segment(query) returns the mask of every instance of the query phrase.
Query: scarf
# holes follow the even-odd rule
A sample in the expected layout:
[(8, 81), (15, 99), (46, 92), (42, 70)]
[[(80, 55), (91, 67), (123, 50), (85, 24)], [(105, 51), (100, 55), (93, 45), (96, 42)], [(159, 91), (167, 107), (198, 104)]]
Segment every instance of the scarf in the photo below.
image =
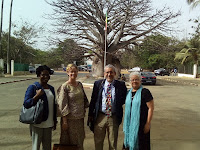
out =
[[(135, 96), (134, 97), (132, 101), (132, 91), (133, 87), (131, 90), (130, 89), (126, 97), (125, 108), (125, 113), (123, 127), (123, 131), (125, 136), (124, 139), (124, 143), (125, 147), (129, 147), (129, 150), (137, 150), (139, 149), (138, 140), (138, 134), (140, 122), (140, 114), (141, 96), (142, 86), (140, 86), (140, 87), (136, 92)], [(131, 104), (132, 102), (132, 106), (131, 108)]]

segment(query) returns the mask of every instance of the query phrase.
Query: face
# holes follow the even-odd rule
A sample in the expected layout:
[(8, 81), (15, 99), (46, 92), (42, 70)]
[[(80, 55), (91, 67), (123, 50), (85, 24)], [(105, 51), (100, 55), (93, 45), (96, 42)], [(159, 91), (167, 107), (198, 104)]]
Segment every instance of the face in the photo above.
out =
[(43, 83), (47, 83), (48, 82), (50, 78), (50, 74), (49, 73), (47, 70), (43, 70), (40, 75), (40, 82)]
[(141, 81), (137, 75), (133, 75), (132, 77), (131, 75), (130, 81), (133, 89), (135, 90), (139, 89), (140, 85), (141, 85)]
[(76, 79), (78, 74), (78, 70), (74, 67), (70, 68), (67, 72), (67, 73), (69, 77), (70, 78), (75, 80)]
[(104, 76), (108, 82), (112, 82), (113, 81), (116, 74), (114, 70), (111, 68), (106, 68), (104, 72)]

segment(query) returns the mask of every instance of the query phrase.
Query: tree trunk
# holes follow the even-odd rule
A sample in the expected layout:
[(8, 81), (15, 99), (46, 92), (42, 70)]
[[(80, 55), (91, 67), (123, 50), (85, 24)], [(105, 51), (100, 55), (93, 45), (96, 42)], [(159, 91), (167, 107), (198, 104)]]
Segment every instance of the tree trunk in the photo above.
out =
[(102, 61), (99, 57), (95, 56), (94, 55), (92, 66), (92, 76), (97, 77), (103, 77), (103, 71), (104, 73), (103, 69), (104, 71), (103, 64), (103, 59)]
[[(92, 70), (92, 75), (95, 77), (103, 77), (104, 69), (103, 65), (104, 63), (105, 62), (96, 56), (95, 55), (93, 59)], [(117, 80), (119, 76), (121, 71), (121, 65), (119, 59), (115, 57), (112, 56), (114, 55), (109, 55), (108, 53), (106, 61), (106, 65), (111, 64), (116, 68), (116, 78)]]

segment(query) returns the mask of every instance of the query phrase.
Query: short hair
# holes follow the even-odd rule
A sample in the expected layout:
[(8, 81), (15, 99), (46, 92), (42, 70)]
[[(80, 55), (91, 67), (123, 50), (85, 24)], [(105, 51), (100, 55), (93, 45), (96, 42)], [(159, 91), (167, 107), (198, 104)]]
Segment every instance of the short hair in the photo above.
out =
[(142, 80), (141, 73), (137, 72), (133, 71), (135, 72), (131, 72), (129, 76), (129, 80), (133, 75), (134, 77), (134, 75), (139, 77), (140, 81)]
[(50, 73), (48, 74), (51, 74), (51, 70), (48, 66), (44, 65), (41, 66), (39, 66), (36, 70), (36, 74), (38, 78), (40, 76), (42, 71), (46, 70)]
[(74, 64), (68, 64), (66, 68), (66, 71), (68, 71), (72, 68), (74, 67), (75, 68), (78, 70), (78, 67)]
[(112, 68), (112, 69), (116, 74), (116, 68), (111, 64), (109, 64), (105, 66), (104, 69), (104, 73), (107, 68)]

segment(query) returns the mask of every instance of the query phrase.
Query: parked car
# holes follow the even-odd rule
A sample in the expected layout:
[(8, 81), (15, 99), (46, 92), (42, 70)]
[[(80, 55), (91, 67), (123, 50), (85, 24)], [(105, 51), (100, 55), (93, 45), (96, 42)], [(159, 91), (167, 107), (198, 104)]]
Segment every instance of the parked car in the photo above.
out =
[(158, 75), (165, 76), (163, 75), (168, 75), (169, 77), (170, 73), (168, 70), (167, 70), (163, 68), (158, 68), (160, 69), (154, 70), (154, 72), (156, 76)]
[(87, 65), (80, 65), (79, 67), (78, 65), (78, 70), (81, 71), (88, 71)]
[(150, 72), (141, 72), (142, 82), (142, 84), (151, 84), (155, 85), (156, 83), (156, 75), (154, 73)]
[(29, 71), (30, 73), (34, 73), (36, 70), (33, 66), (29, 66)]
[(141, 72), (142, 70), (143, 69), (139, 67), (135, 67), (127, 71), (130, 72)]

